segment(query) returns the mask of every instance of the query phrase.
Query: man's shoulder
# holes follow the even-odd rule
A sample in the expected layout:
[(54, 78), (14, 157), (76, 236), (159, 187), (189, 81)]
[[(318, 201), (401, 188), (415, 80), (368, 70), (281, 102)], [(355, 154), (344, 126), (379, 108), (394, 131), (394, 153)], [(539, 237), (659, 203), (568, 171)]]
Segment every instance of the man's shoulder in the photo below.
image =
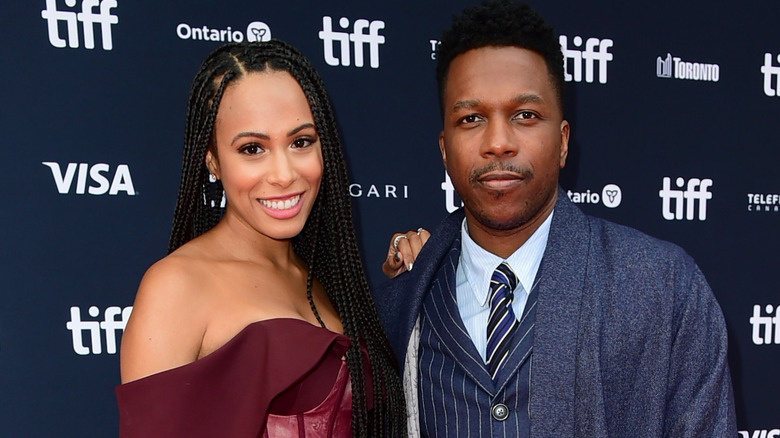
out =
[(592, 259), (601, 261), (604, 266), (616, 271), (633, 271), (632, 277), (645, 273), (644, 277), (654, 277), (660, 280), (677, 276), (673, 273), (691, 273), (698, 270), (694, 260), (684, 249), (673, 243), (654, 237), (634, 228), (591, 216), (587, 216), (590, 227), (590, 252)]
[(601, 300), (608, 296), (613, 297), (607, 301), (630, 312), (637, 312), (641, 309), (652, 309), (657, 314), (679, 315), (685, 308), (706, 309), (718, 309), (714, 296), (702, 272), (691, 256), (678, 245), (649, 235), (636, 229), (593, 216), (584, 216), (588, 224), (587, 256), (584, 260), (584, 281), (597, 299)]
[[(591, 250), (617, 256), (630, 256), (627, 262), (636, 257), (681, 260), (690, 258), (684, 250), (676, 244), (654, 237), (634, 228), (612, 222), (608, 220), (585, 214), (563, 194), (563, 199), (559, 199), (556, 208), (551, 235), (559, 238), (570, 238), (574, 235), (582, 233), (587, 234), (588, 245)], [(562, 228), (566, 232), (561, 232)]]
[(588, 216), (594, 236), (598, 237), (602, 243), (602, 246), (611, 248), (615, 250), (626, 250), (639, 249), (643, 251), (651, 253), (656, 252), (671, 254), (681, 256), (685, 253), (683, 249), (674, 243), (657, 238), (635, 228), (628, 226), (612, 222), (598, 217)]

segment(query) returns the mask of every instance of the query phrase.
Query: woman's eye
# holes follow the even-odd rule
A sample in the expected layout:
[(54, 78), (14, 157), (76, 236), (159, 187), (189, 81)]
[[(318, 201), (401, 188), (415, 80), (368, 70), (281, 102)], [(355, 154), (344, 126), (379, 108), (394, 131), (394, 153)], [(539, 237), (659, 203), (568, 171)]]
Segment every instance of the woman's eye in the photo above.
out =
[(261, 153), (263, 150), (261, 146), (257, 144), (251, 143), (253, 144), (248, 144), (241, 147), (240, 150), (241, 153), (249, 155), (255, 155)]
[(304, 148), (309, 146), (314, 143), (315, 140), (313, 138), (305, 137), (299, 137), (301, 138), (296, 138), (292, 143), (292, 147), (295, 148)]

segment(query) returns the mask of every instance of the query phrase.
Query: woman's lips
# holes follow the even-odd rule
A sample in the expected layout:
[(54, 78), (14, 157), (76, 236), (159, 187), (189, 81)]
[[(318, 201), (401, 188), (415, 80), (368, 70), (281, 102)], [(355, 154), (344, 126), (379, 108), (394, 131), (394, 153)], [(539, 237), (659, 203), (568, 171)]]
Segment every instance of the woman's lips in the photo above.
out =
[(303, 197), (302, 193), (294, 195), (265, 199), (258, 199), (263, 209), (268, 215), (277, 219), (287, 219), (296, 216), (300, 211), (303, 205), (301, 201)]

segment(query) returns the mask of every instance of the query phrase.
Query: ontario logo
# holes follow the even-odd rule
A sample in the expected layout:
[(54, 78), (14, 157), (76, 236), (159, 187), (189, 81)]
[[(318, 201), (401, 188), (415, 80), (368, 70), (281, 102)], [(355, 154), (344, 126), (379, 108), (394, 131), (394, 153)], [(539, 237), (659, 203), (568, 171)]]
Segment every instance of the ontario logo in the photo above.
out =
[(608, 208), (616, 208), (622, 203), (622, 190), (617, 184), (608, 184), (603, 187), (601, 191), (592, 191), (588, 189), (583, 192), (575, 192), (571, 190), (567, 190), (567, 195), (572, 202), (576, 204), (602, 204)]
[(265, 23), (261, 21), (253, 21), (246, 26), (246, 32), (234, 29), (230, 25), (223, 28), (211, 27), (204, 25), (193, 25), (185, 23), (178, 24), (176, 28), (176, 33), (179, 38), (183, 40), (213, 41), (222, 42), (239, 42), (269, 41), (272, 37), (270, 27)]

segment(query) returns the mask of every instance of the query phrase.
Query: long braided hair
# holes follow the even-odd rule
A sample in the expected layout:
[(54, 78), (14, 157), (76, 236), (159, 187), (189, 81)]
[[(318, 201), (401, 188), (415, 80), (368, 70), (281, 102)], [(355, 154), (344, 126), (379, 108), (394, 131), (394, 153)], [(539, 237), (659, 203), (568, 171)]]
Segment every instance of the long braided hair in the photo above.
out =
[[(211, 182), (204, 161), (207, 150), (215, 151), (214, 136), (216, 114), (224, 91), (229, 84), (251, 72), (284, 71), (292, 75), (301, 87), (308, 101), (321, 143), (323, 162), (323, 173), (320, 190), (309, 217), (301, 233), (293, 239), (293, 250), (308, 265), (307, 293), (311, 307), (318, 320), (322, 322), (311, 298), (312, 276), (319, 280), (341, 319), (344, 333), (352, 341), (346, 357), (353, 388), (352, 415), (352, 428), (354, 436), (405, 436), (405, 404), (392, 350), (381, 327), (369, 290), (356, 241), (349, 196), (346, 167), (332, 110), (322, 80), (307, 59), (292, 46), (277, 40), (266, 42), (234, 43), (222, 46), (210, 54), (203, 63), (193, 81), (188, 104), (181, 178), (169, 247), (169, 253), (216, 225), (223, 213), (223, 192), (220, 182)], [(361, 353), (361, 344), (368, 352), (368, 365)], [(369, 410), (367, 394), (372, 393), (373, 408)]]

